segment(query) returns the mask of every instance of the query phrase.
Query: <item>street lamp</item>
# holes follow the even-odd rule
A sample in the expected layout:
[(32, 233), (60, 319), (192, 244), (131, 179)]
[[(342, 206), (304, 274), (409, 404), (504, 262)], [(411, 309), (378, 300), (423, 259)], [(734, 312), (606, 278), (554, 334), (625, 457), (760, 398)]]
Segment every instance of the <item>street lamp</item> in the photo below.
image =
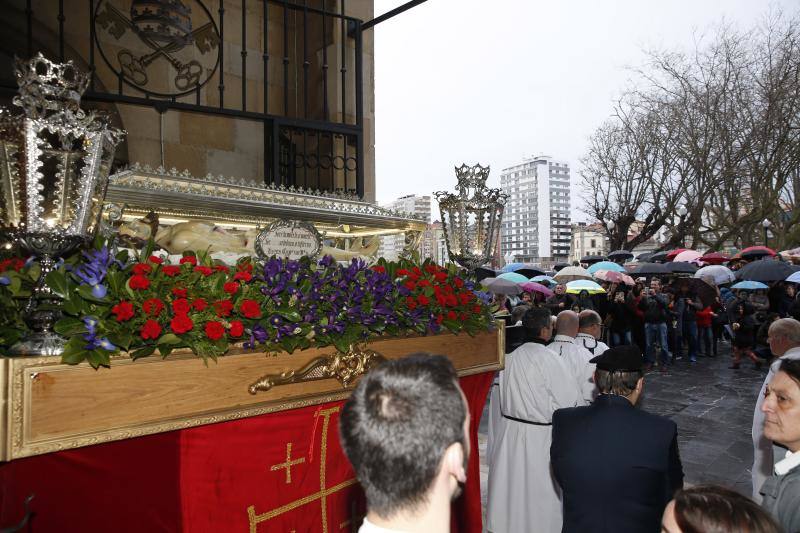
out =
[(768, 230), (772, 224), (769, 220), (765, 218), (762, 222), (762, 224), (764, 231), (764, 245), (768, 247)]
[(684, 247), (686, 246), (685, 242), (685, 234), (686, 234), (684, 226), (684, 220), (688, 213), (688, 210), (685, 205), (681, 205), (677, 211), (677, 213), (680, 217), (681, 239), (681, 246)]

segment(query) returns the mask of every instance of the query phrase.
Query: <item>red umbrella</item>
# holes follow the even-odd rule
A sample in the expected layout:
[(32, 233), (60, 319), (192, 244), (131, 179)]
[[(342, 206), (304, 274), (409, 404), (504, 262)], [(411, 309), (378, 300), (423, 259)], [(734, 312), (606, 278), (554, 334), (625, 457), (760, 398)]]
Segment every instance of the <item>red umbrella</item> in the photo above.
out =
[(593, 274), (595, 278), (604, 281), (612, 283), (623, 283), (627, 285), (631, 286), (635, 285), (633, 278), (626, 274), (622, 273), (613, 271), (599, 270)]
[(702, 263), (707, 264), (721, 264), (730, 260), (730, 257), (726, 255), (719, 252), (708, 252), (699, 259)]
[(677, 248), (679, 249), (672, 250), (667, 253), (666, 258), (667, 261), (673, 261), (676, 256), (682, 252), (687, 251), (690, 249), (682, 248)]
[(772, 249), (765, 246), (752, 246), (744, 249), (739, 252), (740, 257), (747, 259), (756, 259), (761, 257), (770, 256), (774, 256), (778, 254)]

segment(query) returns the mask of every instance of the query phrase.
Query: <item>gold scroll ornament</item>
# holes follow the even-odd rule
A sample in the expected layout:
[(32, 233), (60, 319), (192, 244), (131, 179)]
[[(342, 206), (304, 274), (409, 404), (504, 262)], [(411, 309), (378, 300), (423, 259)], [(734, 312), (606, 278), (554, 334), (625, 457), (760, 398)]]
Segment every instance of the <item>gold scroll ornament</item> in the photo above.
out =
[(267, 391), (276, 386), (323, 379), (335, 378), (346, 388), (356, 378), (387, 359), (383, 355), (367, 348), (363, 345), (351, 345), (346, 353), (337, 352), (333, 354), (317, 357), (304, 366), (297, 370), (290, 370), (275, 374), (266, 374), (248, 387), (250, 394), (255, 394), (259, 391)]

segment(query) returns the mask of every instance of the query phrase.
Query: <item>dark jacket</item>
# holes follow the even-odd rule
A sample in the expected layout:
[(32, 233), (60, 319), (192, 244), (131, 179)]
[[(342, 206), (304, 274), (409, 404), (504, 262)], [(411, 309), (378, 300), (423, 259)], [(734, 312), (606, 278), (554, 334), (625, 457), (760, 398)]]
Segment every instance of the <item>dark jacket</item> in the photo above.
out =
[(760, 491), (763, 498), (762, 507), (770, 513), (787, 533), (800, 531), (800, 467), (796, 467), (783, 475), (773, 475), (764, 482)]
[[(675, 305), (675, 310), (678, 321), (685, 322), (696, 322), (696, 312), (702, 310), (703, 307), (699, 299), (696, 295), (689, 293), (682, 294), (680, 293), (676, 296)], [(693, 303), (689, 303), (690, 299)]]
[(659, 533), (663, 510), (675, 491), (683, 487), (683, 473), (678, 451), (676, 424), (669, 419), (648, 413), (636, 408), (625, 398), (611, 395), (599, 395), (592, 405), (556, 410), (553, 416), (552, 443), (550, 453), (554, 475), (562, 489), (564, 506), (563, 532), (626, 533)]
[(634, 312), (629, 305), (625, 303), (613, 302), (610, 306), (609, 316), (611, 320), (609, 326), (611, 331), (619, 333), (631, 330), (635, 317)]
[(668, 308), (667, 297), (662, 294), (657, 294), (655, 295), (642, 297), (639, 306), (644, 312), (644, 323), (658, 323), (667, 322), (670, 316)]
[[(554, 315), (562, 311), (571, 309), (574, 304), (574, 298), (572, 295), (564, 293), (565, 294), (554, 294), (546, 300), (545, 307), (551, 310)], [(561, 302), (565, 305), (560, 306)]]

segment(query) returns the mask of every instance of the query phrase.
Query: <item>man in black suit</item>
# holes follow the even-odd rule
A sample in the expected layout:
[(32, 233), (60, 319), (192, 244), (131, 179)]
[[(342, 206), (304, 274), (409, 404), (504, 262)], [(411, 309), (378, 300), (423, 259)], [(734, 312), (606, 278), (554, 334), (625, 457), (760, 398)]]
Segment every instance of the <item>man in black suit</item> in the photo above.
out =
[(600, 393), (592, 405), (556, 410), (553, 416), (551, 463), (555, 477), (563, 491), (564, 518), (562, 532), (633, 532), (659, 532), (662, 513), (675, 491), (683, 487), (683, 473), (678, 451), (676, 425), (673, 421), (635, 408), (643, 389), (642, 354), (637, 346), (624, 345), (612, 348), (590, 361), (596, 364), (594, 379)]

